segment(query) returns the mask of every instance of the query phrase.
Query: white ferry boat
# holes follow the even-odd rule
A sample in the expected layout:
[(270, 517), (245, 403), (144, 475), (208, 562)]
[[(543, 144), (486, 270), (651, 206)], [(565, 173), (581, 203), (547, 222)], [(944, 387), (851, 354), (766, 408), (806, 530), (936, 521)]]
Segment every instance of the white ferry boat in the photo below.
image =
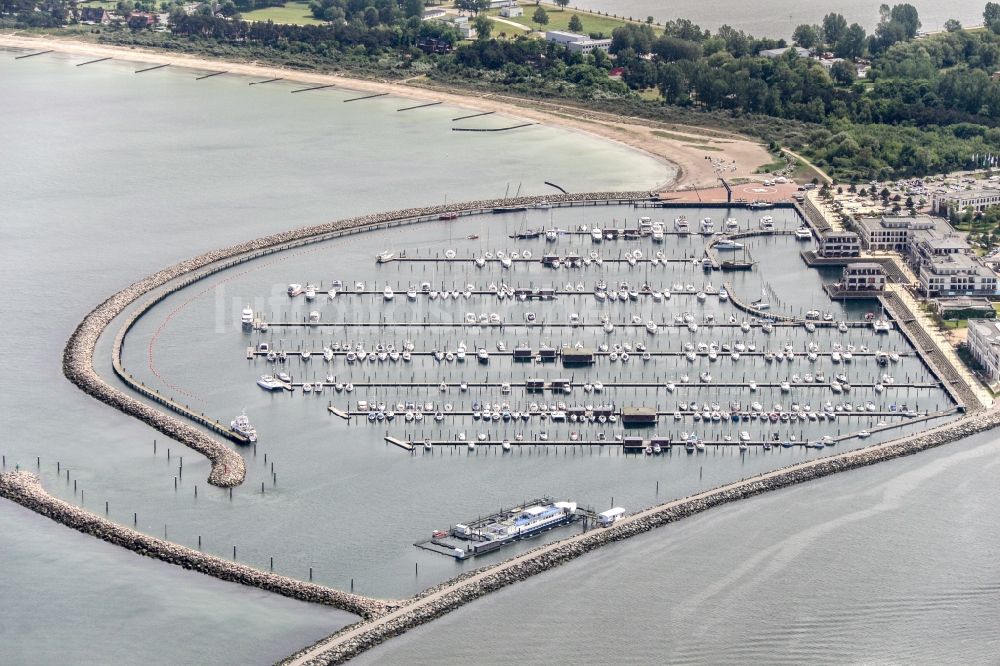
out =
[(394, 259), (394, 254), (386, 250), (376, 256), (376, 261), (380, 264), (389, 262)]
[(795, 232), (795, 236), (797, 240), (807, 241), (812, 239), (812, 233), (810, 229), (805, 226), (800, 226)]
[(257, 441), (257, 436), (255, 428), (250, 423), (248, 418), (244, 412), (231, 422), (231, 429), (237, 433), (246, 437), (249, 443), (253, 443)]

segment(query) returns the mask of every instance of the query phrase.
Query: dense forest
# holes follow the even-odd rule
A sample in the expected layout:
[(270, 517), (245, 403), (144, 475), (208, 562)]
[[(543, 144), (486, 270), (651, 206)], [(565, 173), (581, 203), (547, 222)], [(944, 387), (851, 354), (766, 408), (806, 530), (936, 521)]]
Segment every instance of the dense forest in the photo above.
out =
[[(682, 18), (658, 27), (630, 22), (612, 31), (610, 51), (584, 55), (534, 37), (494, 38), (487, 17), (478, 15), (479, 39), (459, 43), (455, 29), (444, 22), (422, 20), (423, 0), (312, 0), (311, 11), (324, 25), (299, 26), (243, 21), (239, 13), (275, 0), (224, 0), (223, 4), (202, 5), (194, 12), (164, 2), (160, 8), (170, 13), (169, 34), (104, 27), (101, 40), (201, 51), (224, 57), (264, 59), (299, 68), (348, 70), (363, 75), (402, 77), (424, 72), (432, 81), (470, 88), (498, 90), (531, 97), (561, 99), (597, 108), (668, 120), (683, 116), (687, 121), (738, 127), (761, 138), (799, 150), (839, 176), (857, 180), (945, 171), (970, 166), (975, 155), (1000, 154), (1000, 31), (1000, 4), (987, 3), (983, 15), (985, 28), (969, 32), (951, 20), (943, 33), (920, 36), (920, 16), (911, 4), (881, 5), (879, 22), (872, 35), (835, 12), (795, 29), (791, 41), (754, 37), (726, 25), (711, 33)], [(74, 22), (76, 6), (63, 0), (0, 0), (0, 26), (52, 27)], [(811, 56), (800, 55), (791, 45), (807, 49)], [(620, 68), (620, 77), (608, 76), (612, 68)]]

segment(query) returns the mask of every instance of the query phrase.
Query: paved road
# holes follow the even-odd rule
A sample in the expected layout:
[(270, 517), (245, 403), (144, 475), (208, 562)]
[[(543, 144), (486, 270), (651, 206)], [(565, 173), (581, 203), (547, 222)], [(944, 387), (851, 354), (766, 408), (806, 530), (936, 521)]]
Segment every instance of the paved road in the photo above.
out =
[(791, 156), (799, 160), (811, 168), (819, 174), (821, 178), (829, 184), (833, 184), (833, 179), (823, 170), (799, 154), (786, 148), (782, 148), (782, 151)]

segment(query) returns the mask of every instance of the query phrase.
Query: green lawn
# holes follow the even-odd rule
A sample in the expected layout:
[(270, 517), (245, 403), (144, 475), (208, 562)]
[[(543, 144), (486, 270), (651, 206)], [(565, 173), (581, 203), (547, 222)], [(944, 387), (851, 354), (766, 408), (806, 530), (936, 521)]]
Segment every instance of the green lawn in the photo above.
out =
[[(596, 33), (602, 33), (609, 39), (613, 30), (628, 23), (626, 19), (618, 19), (584, 11), (562, 10), (555, 6), (542, 4), (549, 16), (549, 23), (541, 27), (541, 31), (550, 30), (569, 30), (568, 24), (572, 16), (578, 16), (582, 24), (583, 29), (581, 33), (585, 34)], [(506, 19), (532, 29), (539, 29), (538, 25), (532, 22), (532, 16), (535, 10), (535, 5), (523, 5), (524, 16)], [(498, 10), (491, 10), (488, 14), (494, 17), (498, 16)]]
[(116, 10), (117, 6), (117, 1), (113, 0), (87, 0), (78, 3), (78, 7), (90, 7), (94, 8), (98, 7), (102, 7), (107, 10)]
[(776, 171), (779, 171), (787, 166), (786, 160), (782, 157), (779, 157), (770, 163), (761, 166), (757, 168), (756, 173), (772, 173)]
[(243, 20), (264, 22), (269, 20), (275, 23), (299, 25), (321, 25), (325, 23), (316, 19), (311, 15), (308, 3), (304, 2), (288, 2), (282, 7), (267, 7), (242, 14)]

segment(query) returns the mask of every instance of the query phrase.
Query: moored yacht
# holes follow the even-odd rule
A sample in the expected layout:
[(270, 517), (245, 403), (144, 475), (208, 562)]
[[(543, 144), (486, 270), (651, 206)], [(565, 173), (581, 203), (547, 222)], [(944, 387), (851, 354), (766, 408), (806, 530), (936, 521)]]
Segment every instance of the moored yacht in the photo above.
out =
[(255, 428), (251, 424), (244, 411), (231, 422), (231, 427), (233, 431), (245, 437), (249, 443), (253, 443), (257, 441), (257, 436)]
[(272, 375), (262, 375), (257, 381), (257, 385), (266, 390), (272, 391), (286, 388), (286, 384), (274, 376)]
[(715, 243), (713, 247), (717, 250), (724, 250), (731, 251), (743, 249), (745, 245), (729, 238), (723, 238)]

